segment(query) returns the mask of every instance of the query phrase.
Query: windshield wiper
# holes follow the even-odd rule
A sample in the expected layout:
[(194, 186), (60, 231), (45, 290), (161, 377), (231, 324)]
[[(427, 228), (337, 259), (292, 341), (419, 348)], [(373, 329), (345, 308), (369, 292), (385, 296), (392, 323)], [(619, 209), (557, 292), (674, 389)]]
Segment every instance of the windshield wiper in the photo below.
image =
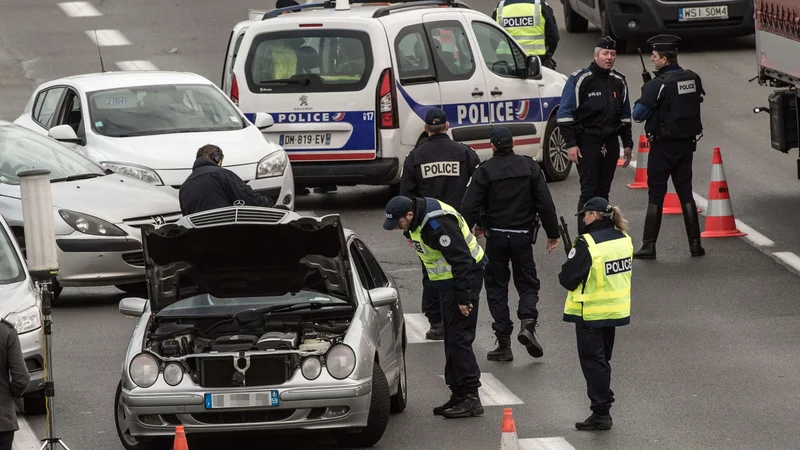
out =
[(275, 312), (295, 311), (309, 309), (313, 310), (320, 309), (327, 306), (343, 306), (340, 304), (334, 304), (327, 302), (308, 301), (310, 302), (304, 302), (288, 304), (283, 304), (266, 306), (261, 308), (244, 310), (237, 313), (234, 316), (236, 320), (241, 323), (246, 323), (256, 321), (261, 319), (265, 316)]
[(71, 175), (70, 176), (52, 179), (51, 182), (71, 181), (94, 178), (104, 176), (104, 174), (90, 173), (83, 174)]
[(258, 83), (263, 84), (276, 84), (280, 83), (287, 84), (299, 84), (304, 86), (309, 85), (311, 81), (310, 78), (307, 77), (301, 80), (293, 79), (285, 79), (267, 80), (263, 80)]

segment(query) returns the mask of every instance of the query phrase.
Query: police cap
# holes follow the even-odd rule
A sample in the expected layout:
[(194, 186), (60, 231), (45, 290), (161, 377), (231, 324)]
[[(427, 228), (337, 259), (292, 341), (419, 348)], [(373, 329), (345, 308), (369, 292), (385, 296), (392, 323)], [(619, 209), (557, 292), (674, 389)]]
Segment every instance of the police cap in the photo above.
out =
[(498, 149), (513, 148), (513, 136), (511, 132), (505, 127), (494, 127), (492, 131), (491, 139), (491, 143)]
[(588, 211), (605, 212), (610, 212), (612, 209), (608, 201), (601, 197), (594, 197), (586, 202), (584, 206), (576, 215), (576, 217)]
[(439, 125), (447, 123), (447, 118), (446, 114), (442, 109), (438, 108), (431, 108), (427, 113), (425, 119), (425, 123), (428, 125)]
[(393, 230), (397, 228), (400, 219), (406, 216), (406, 214), (412, 210), (413, 204), (412, 200), (408, 197), (402, 196), (396, 196), (387, 203), (385, 212), (386, 216), (386, 219), (383, 226), (385, 230)]
[(678, 49), (678, 44), (681, 39), (673, 35), (663, 34), (652, 37), (646, 42), (651, 45), (653, 51), (668, 52), (676, 52)]
[(616, 50), (616, 41), (609, 36), (604, 36), (599, 39), (594, 47), (605, 49)]

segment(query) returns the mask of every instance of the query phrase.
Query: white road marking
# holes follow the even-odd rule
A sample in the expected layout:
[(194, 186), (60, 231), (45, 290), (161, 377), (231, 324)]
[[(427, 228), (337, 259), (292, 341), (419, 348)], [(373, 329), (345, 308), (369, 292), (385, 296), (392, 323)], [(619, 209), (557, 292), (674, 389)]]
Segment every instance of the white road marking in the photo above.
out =
[(41, 447), (41, 443), (31, 428), (25, 417), (18, 413), (18, 419), (19, 430), (14, 434), (14, 438), (12, 446), (12, 450), (37, 450)]
[(386, 270), (387, 273), (391, 273), (410, 272), (421, 272), (421, 268), (404, 268), (402, 269)]
[(800, 274), (800, 256), (799, 256), (792, 252), (773, 252), (772, 254), (779, 259), (784, 263), (792, 268)]
[(519, 439), (519, 446), (520, 450), (575, 450), (575, 448), (562, 437), (549, 437), (546, 438)]
[(443, 341), (427, 340), (425, 336), (430, 326), (427, 318), (421, 313), (409, 313), (404, 315), (406, 326), (407, 338), (409, 344), (426, 343), (443, 343)]
[(737, 219), (735, 219), (736, 224), (738, 229), (747, 235), (743, 237), (752, 244), (759, 247), (771, 247), (775, 245), (774, 241), (771, 240), (751, 227)]
[(102, 46), (117, 46), (130, 45), (130, 41), (118, 30), (112, 29), (107, 29), (105, 30), (96, 30), (97, 35), (95, 38), (95, 30), (86, 30), (86, 33), (94, 44)]
[(119, 68), (124, 71), (133, 71), (158, 70), (154, 64), (149, 61), (139, 60), (133, 61), (122, 61), (115, 63)]
[(103, 16), (90, 2), (63, 2), (58, 4), (58, 5), (68, 17), (90, 17)]
[[(490, 373), (482, 372), (480, 380), (482, 385), (479, 389), (479, 397), (483, 406), (503, 406), (521, 404), (525, 403), (514, 394), (501, 382)], [(444, 379), (444, 375), (439, 375), (440, 378)]]

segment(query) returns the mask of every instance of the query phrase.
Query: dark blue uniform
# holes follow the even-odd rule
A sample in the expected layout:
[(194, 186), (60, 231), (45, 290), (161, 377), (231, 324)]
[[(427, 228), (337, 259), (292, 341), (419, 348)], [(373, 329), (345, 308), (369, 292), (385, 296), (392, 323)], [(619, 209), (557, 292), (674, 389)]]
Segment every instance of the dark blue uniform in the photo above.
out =
[[(179, 190), (179, 199), (182, 215), (188, 215), (194, 213), (218, 208), (238, 205), (272, 207), (273, 203), (271, 199), (258, 194), (237, 175), (233, 172), (217, 165), (214, 161), (204, 157), (200, 157), (195, 161), (192, 172)], [(285, 205), (280, 206), (285, 209)]]
[[(631, 114), (627, 83), (624, 76), (615, 70), (605, 70), (593, 62), (589, 67), (575, 72), (571, 74), (564, 87), (557, 116), (558, 125), (568, 148), (578, 146), (582, 155), (577, 164), (581, 188), (578, 210), (592, 197), (601, 197), (608, 200), (611, 187), (620, 153), (619, 138), (625, 148), (632, 148)], [(582, 232), (584, 225), (579, 216), (578, 221), (578, 231)]]

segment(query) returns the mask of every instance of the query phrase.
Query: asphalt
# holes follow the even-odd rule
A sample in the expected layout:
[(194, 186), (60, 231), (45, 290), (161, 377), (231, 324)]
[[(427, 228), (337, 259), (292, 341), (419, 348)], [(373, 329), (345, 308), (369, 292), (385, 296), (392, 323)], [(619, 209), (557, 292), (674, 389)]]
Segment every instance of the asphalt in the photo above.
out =
[[(707, 239), (705, 258), (690, 258), (681, 216), (664, 218), (658, 261), (636, 261), (634, 267), (632, 325), (618, 330), (613, 362), (614, 429), (604, 433), (575, 432), (573, 423), (589, 415), (584, 382), (577, 360), (573, 327), (560, 320), (565, 293), (556, 280), (564, 255), (562, 246), (547, 255), (543, 241), (536, 244), (535, 255), (542, 284), (538, 334), (546, 355), (535, 361), (514, 340), (515, 362), (488, 362), (484, 356), (494, 345), (485, 295), (479, 311), (480, 322), (475, 351), (488, 384), (494, 378), (521, 403), (487, 406), (484, 417), (455, 421), (434, 417), (430, 409), (446, 400), (448, 392), (441, 378), (443, 354), (440, 342), (409, 345), (410, 404), (404, 413), (394, 416), (378, 448), (395, 449), (465, 448), (482, 449), (499, 448), (503, 406), (512, 406), (520, 439), (563, 437), (573, 448), (660, 449), (796, 448), (796, 406), (800, 393), (795, 377), (800, 367), (796, 356), (800, 278), (769, 255), (774, 251), (800, 252), (800, 235), (796, 231), (800, 199), (794, 153), (786, 156), (770, 148), (767, 116), (752, 117), (752, 107), (765, 104), (769, 90), (748, 82), (756, 70), (753, 38), (718, 40), (686, 44), (680, 62), (701, 74), (708, 96), (703, 106), (705, 133), (696, 155), (694, 192), (707, 197), (713, 146), (721, 148), (736, 217), (774, 241), (772, 248), (754, 248), (743, 238)], [(145, 60), (161, 69), (194, 71), (218, 82), (231, 26), (247, 16), (247, 9), (273, 6), (271, 0), (257, 5), (240, 0), (196, 3), (182, 1), (96, 2), (101, 17), (68, 18), (53, 0), (4, 0), (0, 20), (0, 118), (14, 120), (21, 112), (36, 82), (100, 69), (97, 50), (84, 32), (93, 29), (119, 29), (132, 45), (102, 48), (106, 69), (115, 68), (115, 62)], [(117, 304), (123, 294), (112, 289), (66, 289), (54, 314), (55, 431), (72, 449), (121, 450), (114, 426), (113, 399), (123, 356), (134, 322), (118, 313)], [(391, 195), (385, 188), (349, 188), (334, 194), (316, 194), (298, 199), (297, 210), (341, 214), (347, 226), (359, 233), (388, 272), (398, 281), (406, 313), (419, 313), (420, 285), (416, 257), (399, 234), (381, 229), (382, 208)], [(256, 442), (276, 448), (334, 448), (325, 434), (222, 436), (215, 441), (190, 437), (190, 448), (244, 447)], [(648, 194), (624, 186), (634, 179), (634, 168), (618, 169), (610, 199), (623, 209), (638, 247)], [(570, 36), (562, 27), (562, 39), (556, 57), (559, 71), (567, 74), (588, 64), (598, 31)], [(574, 235), (578, 180), (574, 171), (565, 182), (549, 184), (556, 203)], [(628, 76), (632, 99), (639, 97), (641, 65), (635, 55), (620, 55), (616, 67)], [(45, 433), (44, 417), (29, 417), (33, 429), (41, 438)], [(494, 4), (481, 0), (471, 6), (488, 13)], [(564, 23), (560, 4), (553, 4), (558, 20)]]

